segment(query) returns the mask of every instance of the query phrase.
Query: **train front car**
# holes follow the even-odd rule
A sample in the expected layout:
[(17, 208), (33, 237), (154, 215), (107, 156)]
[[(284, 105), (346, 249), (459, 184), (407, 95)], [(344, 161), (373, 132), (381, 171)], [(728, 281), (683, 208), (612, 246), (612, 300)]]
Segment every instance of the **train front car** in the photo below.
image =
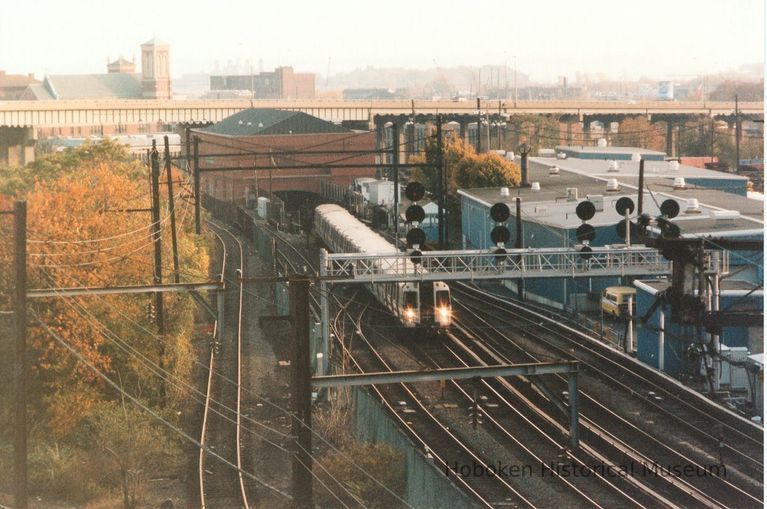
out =
[[(381, 236), (370, 229), (340, 206), (325, 203), (315, 208), (315, 232), (330, 250), (337, 253), (351, 252), (381, 255), (375, 262), (383, 273), (395, 272), (398, 262), (397, 258), (385, 255), (396, 255), (399, 251)], [(422, 308), (420, 287), (418, 283), (408, 282), (390, 282), (369, 285), (369, 289), (379, 302), (385, 307), (407, 328), (422, 328)], [(408, 259), (405, 269), (409, 272), (414, 272), (414, 268)]]
[(448, 285), (441, 281), (436, 281), (433, 285), (434, 319), (435, 324), (441, 329), (448, 329), (452, 323), (452, 301), (450, 289)]

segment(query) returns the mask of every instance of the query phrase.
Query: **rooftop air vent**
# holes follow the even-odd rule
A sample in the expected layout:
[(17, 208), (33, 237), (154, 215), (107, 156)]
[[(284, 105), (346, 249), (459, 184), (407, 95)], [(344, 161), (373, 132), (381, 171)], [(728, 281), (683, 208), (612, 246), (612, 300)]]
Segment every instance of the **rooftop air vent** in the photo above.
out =
[(684, 177), (675, 177), (674, 180), (673, 185), (673, 189), (676, 190), (682, 190), (687, 188), (686, 183)]
[(531, 185), (531, 191), (534, 192), (539, 192), (541, 188), (540, 186), (540, 182), (533, 182)]
[(609, 193), (615, 193), (619, 191), (619, 185), (617, 179), (613, 178), (611, 178), (607, 180), (606, 187), (606, 192)]
[(711, 217), (714, 219), (717, 226), (735, 226), (735, 220), (740, 217), (740, 212), (733, 210), (716, 210), (711, 212)]
[(604, 211), (604, 199), (603, 195), (595, 195), (587, 194), (587, 200), (594, 204), (596, 212), (600, 212)]
[(508, 161), (514, 161), (515, 157), (514, 154), (515, 153), (511, 151), (507, 151), (504, 157)]
[(558, 166), (553, 166), (549, 168), (549, 175), (552, 176), (559, 176), (560, 172), (560, 170)]
[(669, 167), (667, 168), (671, 171), (678, 171), (680, 167), (680, 165), (679, 161), (674, 160), (669, 162)]
[(607, 147), (607, 140), (604, 138), (600, 138), (598, 141), (598, 146), (599, 148), (603, 148)]
[(632, 153), (631, 157), (631, 161), (634, 162), (639, 162), (641, 159), (641, 157), (639, 153)]
[(619, 166), (617, 161), (613, 160), (612, 159), (609, 163), (608, 170), (606, 171), (611, 172), (618, 172), (619, 170)]
[(567, 158), (567, 154), (564, 152), (561, 152), (557, 153), (557, 159), (559, 159), (563, 160)]
[(501, 187), (500, 190), (500, 196), (503, 197), (508, 197), (510, 194), (509, 188), (507, 187)]
[(685, 212), (687, 214), (698, 214), (701, 212), (698, 200), (694, 198), (692, 199), (687, 200), (687, 206)]

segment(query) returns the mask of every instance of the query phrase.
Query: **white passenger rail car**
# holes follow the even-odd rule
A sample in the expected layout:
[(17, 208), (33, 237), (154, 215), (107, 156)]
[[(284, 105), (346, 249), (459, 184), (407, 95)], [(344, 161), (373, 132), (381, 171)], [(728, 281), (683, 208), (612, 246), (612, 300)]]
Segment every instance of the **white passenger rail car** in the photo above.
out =
[[(452, 319), (452, 311), (450, 289), (444, 282), (438, 281), (433, 283), (405, 282), (378, 283), (370, 286), (370, 290), (379, 302), (383, 305), (407, 328), (435, 328), (444, 329), (450, 326)], [(393, 257), (387, 259), (386, 254), (396, 255), (398, 251), (391, 243), (365, 225), (342, 207), (332, 204), (319, 205), (315, 210), (314, 231), (330, 250), (337, 253), (368, 253), (381, 255), (377, 262), (383, 271), (392, 270), (399, 263), (405, 263), (407, 272), (414, 272), (415, 266), (408, 260), (398, 260)]]

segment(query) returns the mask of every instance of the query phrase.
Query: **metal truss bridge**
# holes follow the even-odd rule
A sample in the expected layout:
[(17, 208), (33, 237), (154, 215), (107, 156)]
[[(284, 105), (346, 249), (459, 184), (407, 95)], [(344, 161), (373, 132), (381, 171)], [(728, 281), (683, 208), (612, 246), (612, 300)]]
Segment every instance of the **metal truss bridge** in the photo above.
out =
[(404, 281), (469, 280), (539, 278), (665, 275), (671, 274), (671, 262), (665, 259), (657, 249), (642, 247), (595, 247), (587, 254), (575, 248), (519, 249), (507, 249), (505, 255), (496, 255), (487, 250), (449, 251), (431, 251), (423, 252), (418, 265), (411, 264), (409, 253), (365, 254), (353, 253), (331, 254), (321, 250), (321, 278), (340, 283), (370, 283)]

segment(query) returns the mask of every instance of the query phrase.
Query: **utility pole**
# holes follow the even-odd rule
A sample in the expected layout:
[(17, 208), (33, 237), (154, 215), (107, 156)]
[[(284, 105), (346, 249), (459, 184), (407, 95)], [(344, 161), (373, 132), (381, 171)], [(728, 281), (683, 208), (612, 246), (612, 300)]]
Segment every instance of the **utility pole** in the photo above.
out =
[(438, 198), (438, 243), (440, 251), (444, 249), (444, 232), (443, 228), (444, 220), (444, 198), (445, 194), (444, 183), (443, 153), (442, 124), (442, 115), (437, 115), (436, 122), (437, 149), (436, 162), (436, 174)]
[(15, 320), (15, 358), (14, 369), (16, 390), (15, 395), (14, 474), (15, 489), (14, 493), (15, 507), (19, 509), (26, 509), (28, 501), (27, 484), (27, 389), (26, 332), (26, 244), (27, 240), (26, 235), (27, 209), (25, 201), (17, 201), (14, 205), (15, 232), (14, 236), (15, 250), (14, 260), (15, 276), (14, 312)]
[(172, 248), (174, 268), (174, 279), (175, 283), (180, 283), (180, 274), (178, 254), (175, 209), (172, 174), (168, 135), (164, 136), (164, 137), (164, 148), (166, 176), (167, 182), (168, 196), (172, 237)]
[(644, 179), (644, 159), (642, 158), (639, 162), (638, 192), (637, 209), (637, 213), (639, 217), (642, 214), (643, 210), (643, 201)]
[(394, 184), (394, 211), (395, 233), (395, 248), (399, 250), (399, 223), (400, 221), (399, 206), (399, 132), (397, 122), (392, 122), (392, 133), (393, 137), (392, 146), (392, 165)]
[(502, 102), (503, 101), (499, 100), (498, 105), (498, 119), (496, 123), (497, 127), (498, 150), (502, 150), (502, 134), (501, 130), (502, 124), (501, 126), (502, 120)]
[(740, 149), (741, 129), (739, 112), (738, 103), (738, 96), (739, 95), (735, 94), (735, 118), (736, 126), (735, 124), (736, 144), (736, 157), (735, 172), (738, 173), (739, 171), (740, 155)]
[(294, 345), (292, 367), (292, 385), (291, 392), (293, 416), (292, 421), (292, 434), (297, 440), (292, 467), (293, 500), (295, 509), (310, 509), (314, 508), (312, 489), (312, 461), (311, 450), (312, 446), (311, 425), (311, 378), (309, 320), (310, 313), (309, 304), (309, 279), (304, 276), (290, 278), (290, 305), (293, 328)]
[[(153, 147), (151, 153), (151, 175), (152, 227), (152, 231), (154, 247), (154, 274), (153, 281), (156, 286), (162, 284), (162, 265), (161, 242), (159, 178), (160, 173), (159, 162), (159, 155), (156, 147), (156, 143), (153, 139)], [(156, 292), (155, 297), (156, 319), (159, 336), (164, 336), (164, 321), (163, 298), (162, 292)], [(165, 350), (163, 340), (160, 342), (159, 363), (160, 369), (164, 369), (164, 360)], [(162, 391), (164, 401), (164, 385)]]
[(514, 65), (513, 76), (514, 98), (514, 108), (518, 107), (517, 106), (518, 95), (517, 94), (518, 89), (517, 88), (517, 61), (516, 56), (513, 57)]
[(191, 140), (190, 133), (190, 128), (187, 126), (185, 129), (185, 170), (188, 174), (190, 167), (190, 160), (191, 148), (190, 144)]
[[(516, 228), (515, 249), (522, 249), (524, 246), (523, 238), (524, 238), (523, 224), (521, 214), (521, 199), (518, 195), (515, 200), (516, 204), (516, 211), (515, 224)], [(525, 297), (525, 289), (524, 278), (520, 278), (517, 283), (518, 295), (519, 299), (524, 301)]]
[(449, 190), (448, 181), (449, 183), (448, 173), (448, 169), (447, 160), (443, 158), (443, 168), (442, 170), (443, 182), (444, 200), (445, 216), (443, 219), (443, 225), (444, 235), (445, 249), (449, 248), (449, 231), (448, 227), (449, 223), (446, 212), (447, 200), (447, 194)]
[(476, 100), (477, 106), (477, 137), (476, 150), (477, 154), (481, 154), (481, 142), (482, 130), (481, 125), (482, 121), (481, 108), (481, 100), (478, 96)]
[(201, 234), (201, 222), (200, 199), (200, 179), (199, 156), (199, 137), (195, 135), (194, 139), (193, 156), (194, 178), (194, 193), (195, 215), (195, 230), (197, 235)]

